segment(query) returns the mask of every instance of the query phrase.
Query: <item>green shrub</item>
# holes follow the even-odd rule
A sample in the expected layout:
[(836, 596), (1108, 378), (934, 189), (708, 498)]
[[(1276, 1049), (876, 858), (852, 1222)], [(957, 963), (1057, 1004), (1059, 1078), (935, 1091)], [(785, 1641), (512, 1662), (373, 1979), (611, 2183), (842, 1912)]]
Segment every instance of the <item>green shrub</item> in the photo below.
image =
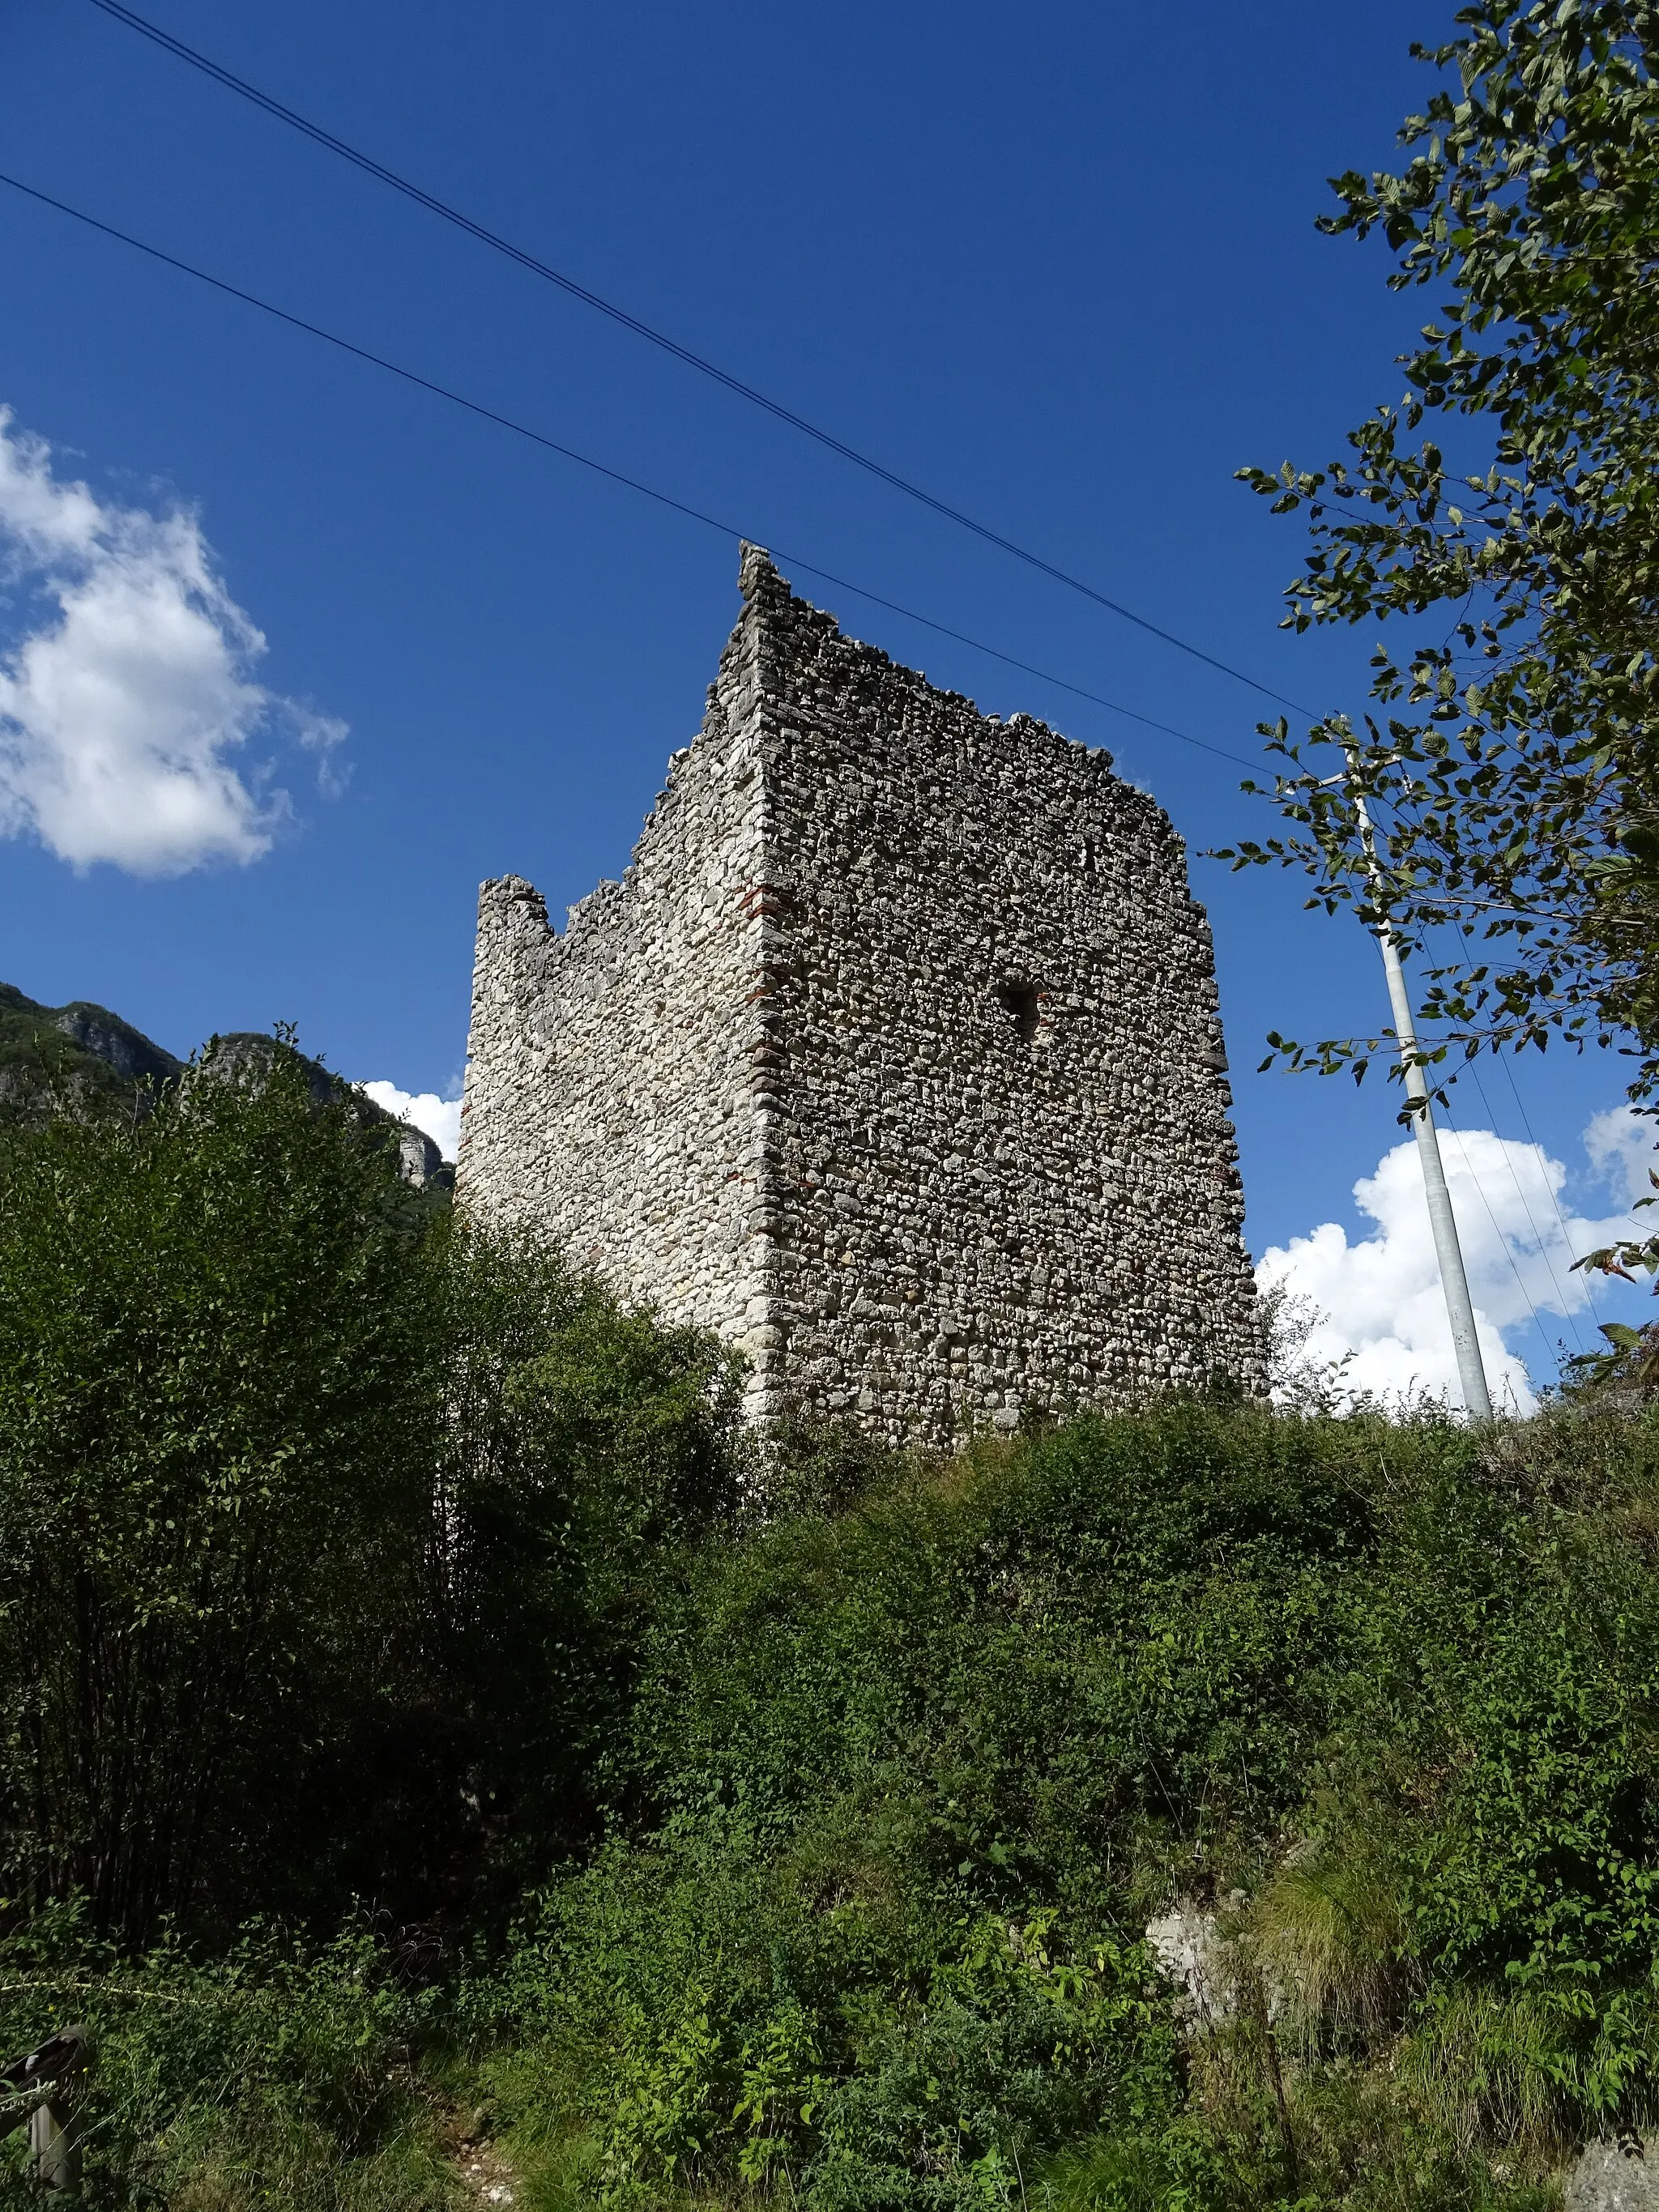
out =
[(1102, 1937), (1085, 1946), (1049, 1912), (1018, 1925), (993, 1913), (945, 1917), (920, 1896), (884, 1893), (879, 1865), (867, 1866), (866, 1893), (844, 1895), (826, 1916), (802, 1911), (800, 1863), (769, 1863), (730, 1827), (683, 1838), (680, 1850), (613, 1855), (551, 1893), (497, 1976), (466, 1994), (475, 2023), (507, 2031), (512, 2056), (492, 2078), (511, 2118), (544, 2118), (550, 2088), (565, 2128), (586, 2125), (595, 2144), (594, 2179), (602, 2195), (644, 2202), (674, 2185), (786, 2185), (813, 2204), (1001, 2203), (1014, 2183), (1019, 2160), (1113, 2112), (1123, 2121), (1167, 2107), (1174, 2027), (1148, 1994), (1149, 1964), (1142, 1947)]
[(252, 1911), (336, 1918), (358, 1894), (411, 1917), (456, 1907), (491, 1857), (540, 1867), (586, 1838), (593, 1820), (599, 1766), (624, 1719), (657, 1558), (732, 1516), (741, 1469), (732, 1364), (709, 1339), (627, 1313), (535, 1244), (469, 1231), (400, 1182), (394, 1152), (343, 1097), (319, 1103), (300, 1056), (280, 1042), (225, 1073), (210, 1058), (143, 1118), (94, 1112), (5, 1134), (0, 1165), (0, 1872), (14, 1897), (83, 1896), (96, 1923), (142, 1944), (169, 1915), (224, 1934)]
[[(502, 2051), (505, 2106), (522, 2129), (587, 2137), (590, 2194), (773, 2187), (834, 2210), (1012, 2202), (1042, 2180), (1057, 2205), (1528, 2204), (1549, 2162), (1586, 2131), (1641, 2120), (1656, 2083), (1651, 1730), (1659, 1669), (1653, 1430), (1572, 1413), (1486, 1438), (1438, 1421), (1291, 1420), (1249, 1408), (1178, 1405), (976, 1451), (945, 1468), (877, 1469), (852, 1510), (799, 1511), (738, 1540), (686, 1554), (645, 1642), (628, 1753), (638, 1832), (556, 1884), (463, 2005), (473, 2034)], [(1235, 2014), (1207, 2039), (1184, 2037), (1139, 1939), (1150, 1914), (1176, 1898), (1228, 1899)]]
[[(410, 1994), (392, 1974), (382, 1947), (365, 1930), (349, 1930), (313, 1950), (254, 1927), (214, 1959), (198, 1960), (167, 1934), (141, 1955), (124, 1955), (95, 1935), (76, 1907), (49, 1909), (0, 1942), (0, 2037), (8, 2053), (27, 2050), (74, 2019), (91, 2031), (93, 2062), (75, 2088), (89, 2197), (112, 2206), (169, 2204), (196, 2212), (233, 2212), (269, 2203), (364, 2212), (434, 2212), (453, 2200), (428, 2101), (419, 2092), (409, 2063), (433, 2001)], [(13, 2202), (29, 2202), (25, 2137), (15, 2132), (0, 2146)]]
[[(546, 2206), (744, 2198), (826, 2212), (963, 2212), (994, 2205), (1521, 2212), (1584, 2134), (1648, 2123), (1658, 2102), (1659, 1418), (1584, 1403), (1501, 1431), (1182, 1402), (972, 1448), (936, 1464), (797, 1424), (756, 1449), (738, 1434), (736, 1367), (712, 1339), (627, 1312), (541, 1247), (471, 1230), (404, 1190), (389, 1156), (276, 1048), (247, 1081), (192, 1079), (141, 1121), (91, 1117), (9, 1136), (0, 1161), (0, 1820), (11, 1902), (0, 1906), (0, 2028), (21, 2051), (72, 2012), (91, 2017), (102, 2051), (87, 2088), (94, 2188), (111, 2203), (438, 2205), (455, 2180), (441, 2149), (447, 2098), (487, 2106)], [(1143, 1936), (1175, 1899), (1217, 1911), (1218, 2018), (1190, 2033)], [(371, 1943), (362, 1911), (421, 1938)]]
[(199, 1077), (145, 1118), (91, 1115), (9, 1134), (0, 1153), (0, 1678), (6, 1692), (0, 1764), (11, 1883), (40, 1895), (84, 1893), (99, 1919), (143, 1933), (210, 1887), (234, 1893), (264, 1877), (270, 1809), (295, 1790), (307, 1744), (394, 1680), (409, 1641), (426, 1529), (422, 1446), (434, 1407), (422, 1236), (406, 1226), (396, 1170), (339, 1107), (315, 1114), (294, 1054), (278, 1054), (262, 1085)]

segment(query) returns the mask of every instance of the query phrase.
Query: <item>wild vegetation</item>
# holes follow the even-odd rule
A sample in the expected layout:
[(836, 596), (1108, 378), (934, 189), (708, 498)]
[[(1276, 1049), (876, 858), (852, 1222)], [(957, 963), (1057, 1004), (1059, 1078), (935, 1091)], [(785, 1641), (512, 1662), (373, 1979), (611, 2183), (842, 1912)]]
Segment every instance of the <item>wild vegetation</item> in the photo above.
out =
[[(481, 2160), (530, 2205), (763, 2201), (840, 2208), (1530, 2205), (1577, 2141), (1648, 2114), (1659, 2066), (1654, 1709), (1659, 1692), (1659, 1428), (1642, 1412), (1579, 1404), (1503, 1432), (1197, 1401), (1063, 1425), (927, 1463), (835, 1431), (787, 1432), (763, 1460), (737, 1430), (731, 1364), (710, 1341), (625, 1312), (539, 1251), (467, 1231), (400, 1182), (392, 1152), (280, 1048), (259, 1079), (186, 1080), (144, 1116), (85, 1115), (12, 1133), (0, 1154), (0, 2035), (19, 2052), (78, 2017), (97, 2040), (82, 2096), (89, 2194), (104, 2204), (447, 2206)], [(1171, 1905), (1209, 1931), (1199, 2019), (1146, 1931)]]
[[(1544, 2207), (1577, 2143), (1653, 2124), (1659, 2094), (1659, 1436), (1646, 1339), (1606, 1389), (1494, 1429), (1330, 1411), (1317, 1376), (1297, 1374), (1291, 1408), (1178, 1401), (913, 1460), (833, 1429), (744, 1439), (730, 1362), (713, 1341), (625, 1310), (544, 1249), (466, 1227), (398, 1178), (394, 1139), (285, 1048), (189, 1073), (136, 1113), (56, 1047), (64, 1111), (17, 1115), (0, 1150), (0, 2039), (20, 2053), (74, 2017), (95, 2038), (80, 2095), (89, 2199), (106, 2207), (433, 2209), (510, 2189), (520, 2207), (788, 2206), (792, 2212), (1425, 2212)], [(1464, 932), (1430, 1003), (1466, 1047), (1607, 1033), (1652, 1060), (1651, 428), (1655, 16), (1630, 0), (1478, 0), (1439, 56), (1461, 86), (1407, 131), (1425, 149), (1401, 178), (1343, 179), (1335, 228), (1386, 230), (1404, 283), (1443, 279), (1455, 297), (1408, 367), (1413, 397), (1360, 429), (1343, 471), (1258, 480), (1284, 506), (1312, 503), (1316, 543), (1297, 621), (1468, 607), (1449, 639), (1378, 660), (1382, 728), (1321, 726), (1354, 775), (1330, 787), (1294, 758), (1279, 797), (1306, 836), (1255, 857), (1287, 857), (1373, 923)], [(1401, 446), (1431, 409), (1495, 435), (1480, 456)], [(1352, 799), (1365, 791), (1383, 815), (1388, 899), (1375, 902)], [(0, 2141), (0, 2189), (27, 2201), (21, 2137)]]
[[(1551, 1043), (1617, 1048), (1631, 1060), (1629, 1097), (1648, 1113), (1659, 1090), (1659, 799), (1656, 427), (1659, 422), (1659, 12), (1644, 0), (1478, 0), (1457, 12), (1455, 37), (1414, 52), (1439, 72), (1426, 106), (1401, 127), (1402, 167), (1338, 177), (1327, 233), (1386, 240), (1395, 290), (1432, 292), (1418, 345), (1401, 360), (1405, 391), (1350, 433), (1347, 454), (1325, 465), (1241, 471), (1278, 512), (1304, 514), (1310, 542), (1304, 574), (1290, 588), (1286, 626), (1377, 624), (1369, 712), (1328, 714), (1297, 740), (1285, 722), (1261, 727), (1285, 763), (1273, 793), (1290, 834), (1239, 845), (1237, 865), (1280, 863), (1307, 873), (1313, 904), (1389, 929), (1421, 957), (1429, 1058), (1450, 1074), (1461, 1058)], [(1395, 1048), (1387, 1035), (1303, 1042), (1272, 1034), (1270, 1061), (1356, 1074)], [(1648, 1387), (1659, 1370), (1659, 1329), (1607, 1328), (1601, 1379)], [(1659, 1235), (1636, 1233), (1579, 1264), (1659, 1271)]]
[[(1646, 1428), (1581, 1413), (1481, 1443), (1443, 1422), (1308, 1419), (1196, 1403), (1068, 1427), (934, 1468), (897, 1469), (841, 1514), (797, 1513), (688, 1561), (660, 1608), (641, 1670), (630, 1747), (650, 1820), (620, 1829), (526, 1910), (501, 1963), (461, 1991), (502, 2123), (535, 2143), (565, 2188), (648, 2202), (689, 2185), (724, 2197), (750, 2188), (823, 2206), (991, 2204), (1032, 2196), (1109, 2206), (1519, 2203), (1577, 2136), (1644, 2113), (1651, 2094), (1654, 1832), (1645, 1730), (1659, 1615), (1642, 1528), (1654, 1471)], [(1150, 1920), (1176, 1899), (1218, 1912), (1219, 2025), (1187, 2033), (1144, 1940)]]
[[(1346, 457), (1322, 467), (1242, 472), (1278, 511), (1304, 514), (1311, 541), (1304, 575), (1290, 590), (1289, 627), (1423, 621), (1420, 635), (1376, 644), (1370, 715), (1330, 714), (1295, 743), (1285, 724), (1263, 728), (1287, 760), (1275, 793), (1293, 835), (1239, 848), (1239, 864), (1276, 860), (1308, 872), (1315, 904), (1349, 907), (1425, 948), (1431, 965), (1425, 1018), (1445, 1024), (1439, 1052), (1545, 1047), (1553, 1037), (1627, 1047), (1636, 1058), (1634, 1097), (1649, 1097), (1659, 1070), (1659, 1006), (1653, 964), (1659, 842), (1655, 750), (1655, 425), (1659, 331), (1653, 274), (1659, 252), (1659, 13), (1643, 0), (1479, 0), (1459, 11), (1455, 37), (1416, 53), (1438, 72), (1430, 99), (1399, 134), (1411, 157), (1400, 171), (1343, 174), (1322, 230), (1387, 241), (1394, 289), (1433, 291), (1419, 345), (1401, 362), (1406, 392), (1354, 428)], [(1361, 1066), (1383, 1041), (1329, 1040), (1311, 1047), (1273, 1040), (1292, 1065)], [(1374, 874), (1360, 802), (1376, 822), (1382, 871)]]

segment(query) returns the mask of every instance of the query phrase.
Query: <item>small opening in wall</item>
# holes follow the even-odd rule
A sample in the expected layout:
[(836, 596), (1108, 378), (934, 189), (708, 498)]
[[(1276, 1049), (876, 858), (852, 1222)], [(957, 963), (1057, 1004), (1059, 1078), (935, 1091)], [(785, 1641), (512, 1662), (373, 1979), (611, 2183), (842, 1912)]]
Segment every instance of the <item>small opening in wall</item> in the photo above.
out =
[(1021, 1039), (1028, 1043), (1035, 1040), (1039, 1023), (1039, 1003), (1036, 988), (1026, 979), (1007, 978), (997, 985), (995, 995)]

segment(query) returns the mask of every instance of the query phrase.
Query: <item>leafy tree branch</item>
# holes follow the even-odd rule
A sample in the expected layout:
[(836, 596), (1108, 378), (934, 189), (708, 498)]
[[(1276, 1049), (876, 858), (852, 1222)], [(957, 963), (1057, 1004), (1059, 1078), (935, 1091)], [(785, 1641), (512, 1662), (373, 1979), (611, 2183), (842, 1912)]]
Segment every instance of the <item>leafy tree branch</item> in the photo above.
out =
[[(1285, 621), (1294, 630), (1405, 617), (1427, 631), (1375, 651), (1368, 712), (1327, 716), (1297, 739), (1284, 721), (1262, 730), (1284, 763), (1271, 791), (1289, 831), (1228, 852), (1236, 866), (1283, 865), (1307, 875), (1311, 904), (1392, 930), (1428, 959), (1421, 1012), (1442, 1038), (1425, 1059), (1567, 1043), (1621, 1049), (1636, 1060), (1630, 1095), (1642, 1103), (1659, 1091), (1659, 9), (1628, 0), (1486, 0), (1461, 12), (1455, 40), (1413, 52), (1443, 74), (1424, 112), (1404, 123), (1405, 167), (1333, 179), (1339, 206), (1319, 224), (1330, 235), (1382, 234), (1393, 254), (1392, 288), (1447, 289), (1404, 366), (1406, 393), (1350, 433), (1347, 454), (1322, 468), (1240, 472), (1277, 512), (1304, 514), (1311, 544)], [(1300, 1042), (1273, 1036), (1269, 1063), (1362, 1072), (1387, 1036)], [(1376, 824), (1380, 871), (1367, 866), (1361, 802)], [(1652, 1265), (1659, 1246), (1630, 1249)]]

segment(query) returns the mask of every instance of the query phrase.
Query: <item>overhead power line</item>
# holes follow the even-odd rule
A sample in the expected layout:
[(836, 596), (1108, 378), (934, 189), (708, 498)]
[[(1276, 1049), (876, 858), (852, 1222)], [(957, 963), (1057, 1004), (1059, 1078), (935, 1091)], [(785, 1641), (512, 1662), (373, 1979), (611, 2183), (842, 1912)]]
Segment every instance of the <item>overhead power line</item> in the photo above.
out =
[[(1547, 1173), (1547, 1156), (1534, 1135), (1510, 1059), (1500, 1052), (1495, 1055), (1503, 1066), (1528, 1142), (1537, 1159), (1561, 1235), (1562, 1243), (1576, 1270), (1577, 1260), (1554, 1182)], [(1585, 1349), (1584, 1340), (1569, 1300), (1506, 1146), (1505, 1155), (1511, 1177), (1557, 1295), (1558, 1310), (1566, 1320), (1581, 1352)], [(1496, 1118), (1474, 1058), (1465, 1062), (1486, 1111), (1494, 1135), (1498, 1135)], [(1466, 963), (1471, 958), (1467, 922), (1460, 919), (1455, 925)], [(1587, 1304), (1594, 1316), (1593, 1269), (1582, 1277)]]
[[(1583, 1340), (1570, 1299), (1556, 1268), (1544, 1231), (1540, 1229), (1514, 1161), (1510, 1143), (1497, 1131), (1497, 1118), (1474, 1061), (1469, 1061), (1468, 1067), (1494, 1136), (1504, 1150), (1504, 1158), (1512, 1185), (1520, 1200), (1540, 1255), (1543, 1261), (1555, 1295), (1557, 1310), (1563, 1316), (1581, 1352), (1584, 1349)], [(1555, 1208), (1565, 1249), (1571, 1256), (1571, 1245), (1558, 1200)], [(1548, 1181), (1545, 1156), (1534, 1139), (1533, 1149), (1547, 1184)], [(1534, 1320), (1543, 1334), (1541, 1322), (1534, 1308)], [(1516, 1103), (1520, 1105), (1519, 1092), (1516, 1091)], [(1549, 1340), (1547, 1333), (1543, 1337), (1547, 1346)], [(1518, 1265), (1515, 1268), (1519, 1280)]]
[(1448, 1113), (1445, 1124), (1447, 1135), (1455, 1139), (1465, 1170), (1474, 1188), (1498, 1242), (1507, 1260), (1523, 1302), (1530, 1316), (1534, 1328), (1547, 1347), (1549, 1340), (1540, 1315), (1520, 1271), (1512, 1246), (1499, 1226), (1491, 1201), (1471, 1163), (1463, 1133), (1455, 1127)]
[(116, 0), (91, 0), (102, 11), (327, 150), (654, 346), (901, 493), (1175, 648), (1297, 713), (1313, 713), (1276, 690), (1148, 619), (1067, 571), (972, 517), (555, 267), (313, 122)]
[[(542, 447), (729, 538), (762, 542), (760, 533), (740, 529), (463, 394), (212, 274), (9, 174), (0, 173), (1, 184), (246, 305)], [(1251, 770), (1261, 764), (1112, 701), (903, 605), (774, 544), (775, 556), (793, 567), (1051, 685), (1151, 729)]]

